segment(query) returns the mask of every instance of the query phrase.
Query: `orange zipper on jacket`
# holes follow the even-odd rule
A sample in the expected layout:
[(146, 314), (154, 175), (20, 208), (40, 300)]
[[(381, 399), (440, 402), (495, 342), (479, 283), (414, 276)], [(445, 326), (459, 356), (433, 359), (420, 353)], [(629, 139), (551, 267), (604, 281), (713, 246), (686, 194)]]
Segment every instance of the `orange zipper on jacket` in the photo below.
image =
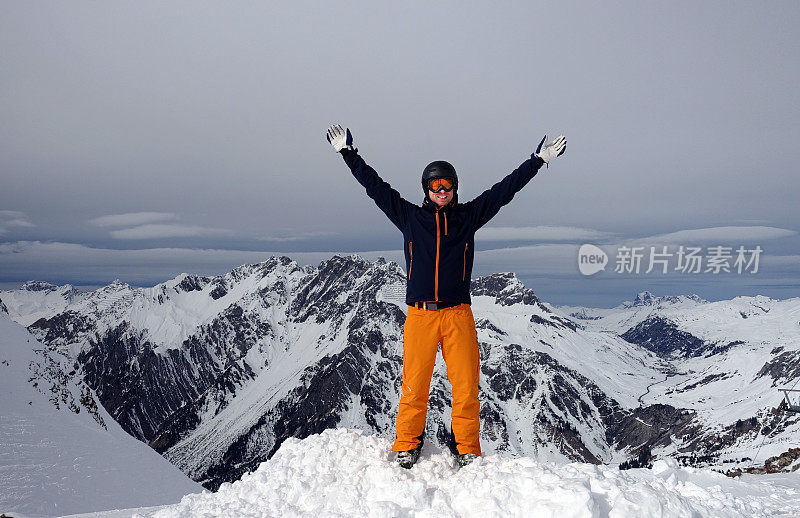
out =
[(408, 278), (410, 281), (411, 271), (411, 270), (413, 266), (413, 258), (412, 241), (409, 241), (409, 246), (408, 244), (410, 258), (409, 265)]
[(465, 280), (466, 264), (466, 255), (468, 243), (465, 243), (464, 254), (463, 270), (462, 277), (462, 281)]
[(449, 234), (448, 233), (447, 228), (447, 220), (446, 211), (444, 214), (445, 231), (445, 235)]
[(434, 300), (437, 301), (439, 300), (438, 295), (438, 288), (439, 258), (440, 236), (439, 213), (437, 209), (435, 214), (436, 218), (437, 235), (436, 238), (436, 247), (435, 270), (435, 295)]

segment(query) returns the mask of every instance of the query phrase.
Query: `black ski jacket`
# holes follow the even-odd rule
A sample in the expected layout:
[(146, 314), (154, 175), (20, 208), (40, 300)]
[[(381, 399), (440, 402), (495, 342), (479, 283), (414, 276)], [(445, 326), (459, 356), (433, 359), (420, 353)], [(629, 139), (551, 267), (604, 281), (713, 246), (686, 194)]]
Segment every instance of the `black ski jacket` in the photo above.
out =
[(533, 155), (502, 180), (469, 202), (459, 204), (456, 195), (447, 206), (440, 208), (426, 196), (421, 207), (404, 199), (367, 164), (356, 150), (343, 150), (342, 154), (353, 175), (379, 207), (404, 235), (404, 249), (408, 278), (405, 302), (410, 305), (415, 302), (426, 301), (431, 302), (472, 303), (469, 291), (474, 254), (474, 233), (497, 214), (501, 207), (509, 203), (517, 193), (533, 178), (544, 163), (542, 159)]

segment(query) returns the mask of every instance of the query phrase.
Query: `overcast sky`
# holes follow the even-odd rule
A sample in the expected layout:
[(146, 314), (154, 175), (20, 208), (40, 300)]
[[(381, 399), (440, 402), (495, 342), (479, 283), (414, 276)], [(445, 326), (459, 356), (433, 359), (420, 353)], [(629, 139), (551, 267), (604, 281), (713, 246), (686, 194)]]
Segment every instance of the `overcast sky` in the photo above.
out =
[[(116, 279), (149, 286), (183, 272), (213, 274), (278, 253), (312, 264), (339, 252), (401, 260), (402, 237), (365, 194), (323, 135), (334, 121), (350, 128), (363, 157), (410, 201), (421, 202), (421, 169), (432, 160), (449, 160), (460, 173), (460, 200), (471, 199), (525, 161), (544, 134), (568, 136), (568, 151), (535, 178), (478, 236), (475, 274), (513, 270), (547, 302), (612, 306), (646, 288), (658, 294), (696, 293), (711, 300), (758, 294), (781, 298), (800, 295), (800, 219), (798, 215), (800, 140), (800, 32), (800, 5), (796, 2), (626, 2), (622, 3), (350, 2), (213, 3), (209, 2), (6, 2), (0, 4), (0, 287), (9, 289), (31, 278), (84, 285), (104, 284)], [(618, 245), (647, 241), (653, 245), (763, 248), (758, 273), (626, 275), (608, 269), (589, 278), (578, 273), (577, 250), (582, 243), (596, 243), (612, 256)]]

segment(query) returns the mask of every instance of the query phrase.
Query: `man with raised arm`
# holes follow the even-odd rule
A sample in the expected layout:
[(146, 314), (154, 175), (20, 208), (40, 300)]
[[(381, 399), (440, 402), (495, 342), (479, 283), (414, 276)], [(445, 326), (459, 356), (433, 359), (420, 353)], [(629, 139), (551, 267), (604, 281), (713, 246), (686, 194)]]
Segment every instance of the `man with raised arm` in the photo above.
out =
[(456, 444), (458, 465), (463, 467), (481, 454), (478, 392), (479, 376), (479, 350), (469, 291), (474, 254), (474, 235), (535, 176), (540, 168), (562, 154), (566, 148), (566, 138), (562, 135), (546, 145), (546, 135), (531, 156), (503, 179), (471, 201), (458, 203), (458, 179), (455, 168), (446, 161), (433, 161), (423, 170), (421, 184), (425, 196), (421, 206), (406, 201), (366, 163), (354, 147), (351, 132), (333, 124), (327, 131), (327, 139), (342, 156), (356, 179), (404, 237), (403, 247), (408, 275), (406, 297), (408, 308), (404, 331), (402, 391), (396, 423), (396, 437), (392, 449), (398, 452), (397, 461), (402, 467), (409, 468), (418, 460), (422, 447), (431, 378), (439, 343), (447, 369), (447, 375), (452, 387), (451, 427)]

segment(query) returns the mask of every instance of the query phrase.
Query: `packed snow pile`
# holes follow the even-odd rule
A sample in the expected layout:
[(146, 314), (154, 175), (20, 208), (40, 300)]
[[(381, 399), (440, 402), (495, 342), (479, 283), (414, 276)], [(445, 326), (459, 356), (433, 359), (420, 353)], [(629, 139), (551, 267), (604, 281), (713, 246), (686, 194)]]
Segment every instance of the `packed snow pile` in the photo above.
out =
[(235, 483), (224, 483), (217, 492), (186, 495), (179, 504), (133, 515), (157, 518), (187, 517), (312, 516), (432, 516), (441, 517), (474, 516), (642, 517), (647, 516), (670, 517), (797, 516), (800, 512), (800, 475), (754, 476), (732, 479), (716, 472), (679, 467), (670, 461), (657, 461), (653, 469), (620, 470), (607, 466), (577, 463), (567, 464), (542, 463), (530, 458), (505, 458), (498, 455), (485, 456), (459, 471), (450, 453), (426, 446), (419, 462), (409, 471), (394, 464), (389, 441), (352, 430), (338, 429), (311, 436), (304, 440), (288, 439), (271, 459)]

